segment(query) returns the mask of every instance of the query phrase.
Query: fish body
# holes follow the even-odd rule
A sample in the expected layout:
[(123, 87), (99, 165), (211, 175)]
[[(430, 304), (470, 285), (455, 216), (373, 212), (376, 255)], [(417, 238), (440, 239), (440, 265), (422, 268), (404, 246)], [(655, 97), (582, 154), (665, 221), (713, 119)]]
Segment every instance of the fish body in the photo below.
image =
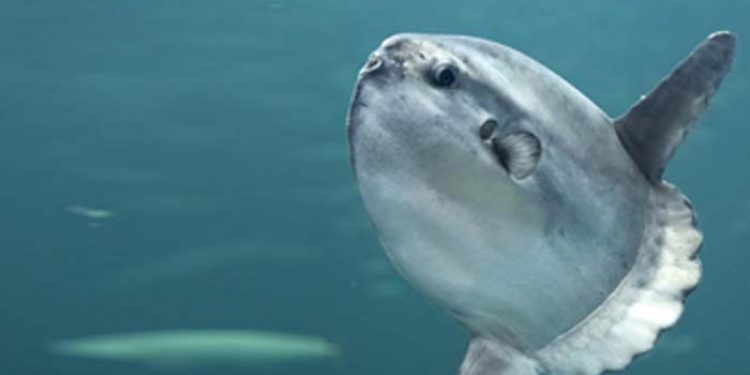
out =
[(674, 324), (682, 310), (682, 297), (699, 283), (701, 268), (695, 256), (703, 239), (691, 205), (676, 187), (660, 179), (665, 165), (709, 101), (732, 62), (736, 37), (729, 32), (720, 32), (711, 35), (654, 90), (618, 119), (613, 119), (567, 82), (539, 63), (512, 48), (477, 38), (446, 35), (400, 34), (389, 38), (373, 53), (358, 77), (349, 112), (347, 128), (351, 162), (360, 192), (384, 250), (396, 268), (414, 286), (466, 327), (472, 339), (461, 370), (461, 375), (592, 374), (625, 367), (635, 355), (650, 349), (661, 330)]

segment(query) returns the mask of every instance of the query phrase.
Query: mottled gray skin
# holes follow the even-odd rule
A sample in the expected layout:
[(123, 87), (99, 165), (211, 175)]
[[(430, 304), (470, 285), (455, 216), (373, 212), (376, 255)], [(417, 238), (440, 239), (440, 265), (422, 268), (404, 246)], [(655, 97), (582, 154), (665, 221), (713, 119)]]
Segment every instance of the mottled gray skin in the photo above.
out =
[[(583, 320), (612, 293), (634, 263), (646, 213), (649, 184), (618, 139), (611, 121), (599, 108), (561, 78), (528, 57), (508, 47), (472, 37), (406, 34), (386, 39), (360, 75), (351, 105), (348, 130), (352, 163), (362, 196), (387, 254), (407, 280), (467, 326), (476, 335), (494, 337), (525, 352), (539, 349)], [(542, 156), (533, 174), (521, 180), (510, 177), (478, 135), (479, 126), (488, 118), (496, 119), (503, 131), (526, 130), (541, 141)], [(448, 62), (457, 66), (459, 75), (451, 88), (436, 87), (429, 78), (434, 65)]]

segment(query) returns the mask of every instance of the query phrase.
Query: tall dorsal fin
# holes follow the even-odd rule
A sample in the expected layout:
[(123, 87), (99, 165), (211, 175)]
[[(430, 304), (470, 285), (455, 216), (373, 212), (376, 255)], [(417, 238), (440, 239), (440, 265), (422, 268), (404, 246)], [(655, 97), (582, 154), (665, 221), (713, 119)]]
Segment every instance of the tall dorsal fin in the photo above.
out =
[(660, 182), (662, 172), (677, 147), (699, 117), (706, 109), (711, 98), (730, 67), (734, 56), (736, 40), (735, 34), (721, 30), (710, 35), (666, 78), (651, 92), (642, 98), (624, 115), (615, 121), (616, 132), (624, 146), (646, 177), (654, 183)]

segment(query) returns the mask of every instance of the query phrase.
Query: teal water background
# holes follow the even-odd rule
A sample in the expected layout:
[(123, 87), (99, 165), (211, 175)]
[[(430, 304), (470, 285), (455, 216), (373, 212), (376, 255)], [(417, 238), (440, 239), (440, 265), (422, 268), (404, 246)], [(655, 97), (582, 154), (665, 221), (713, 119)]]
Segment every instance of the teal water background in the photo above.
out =
[[(467, 344), (463, 330), (400, 280), (383, 256), (359, 199), (348, 165), (344, 118), (358, 69), (383, 38), (397, 32), (466, 33), (506, 43), (541, 61), (574, 84), (614, 117), (652, 87), (710, 31), (729, 28), (740, 35), (738, 61), (701, 122), (671, 163), (666, 177), (680, 186), (697, 208), (706, 239), (701, 255), (706, 273), (700, 287), (690, 297), (679, 325), (666, 334), (652, 354), (639, 359), (625, 374), (750, 374), (750, 147), (748, 45), (750, 38), (750, 2), (743, 0), (586, 1), (564, 2), (533, 0), (455, 2), (414, 0), (349, 1), (339, 0), (161, 1), (7, 0), (0, 2), (0, 332), (0, 374), (236, 374), (454, 375)], [(133, 331), (205, 328), (267, 330), (323, 336), (343, 347), (341, 360), (302, 368), (150, 368), (132, 364), (61, 357), (46, 350), (49, 343), (64, 338)], [(109, 210), (113, 217), (81, 216), (78, 206)]]

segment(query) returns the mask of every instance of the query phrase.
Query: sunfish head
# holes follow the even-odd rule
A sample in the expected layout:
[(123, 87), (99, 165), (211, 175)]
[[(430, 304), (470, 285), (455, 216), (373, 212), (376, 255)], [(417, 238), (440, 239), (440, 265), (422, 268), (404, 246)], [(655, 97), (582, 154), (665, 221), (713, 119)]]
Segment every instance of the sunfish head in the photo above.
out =
[(539, 348), (580, 321), (607, 297), (634, 261), (629, 252), (612, 252), (612, 248), (634, 248), (639, 240), (640, 206), (629, 204), (634, 200), (643, 200), (647, 190), (643, 180), (610, 128), (610, 119), (591, 102), (556, 75), (523, 54), (503, 46), (470, 37), (406, 34), (389, 37), (372, 55), (360, 72), (349, 111), (348, 130), (351, 160), (360, 191), (386, 253), (406, 279), (475, 332), (516, 341), (518, 347)]

